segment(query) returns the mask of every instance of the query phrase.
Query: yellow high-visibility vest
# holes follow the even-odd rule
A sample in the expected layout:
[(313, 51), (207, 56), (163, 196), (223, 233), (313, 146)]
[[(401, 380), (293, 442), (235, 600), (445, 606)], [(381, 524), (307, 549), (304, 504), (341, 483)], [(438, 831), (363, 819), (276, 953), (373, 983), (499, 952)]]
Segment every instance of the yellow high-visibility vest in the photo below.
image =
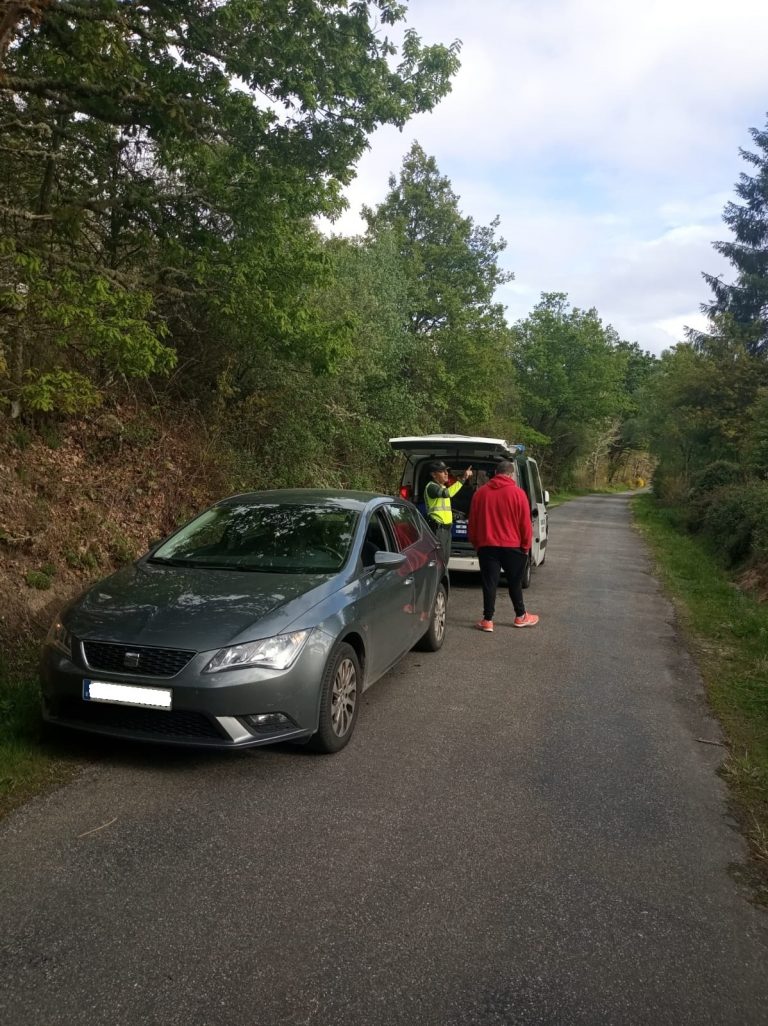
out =
[[(458, 480), (453, 484), (444, 488), (431, 480), (425, 488), (424, 498), (427, 516), (440, 523), (449, 526), (452, 522), (452, 510), (450, 497), (454, 495), (461, 489), (463, 482)], [(444, 494), (434, 498), (428, 495), (429, 484), (436, 484)]]

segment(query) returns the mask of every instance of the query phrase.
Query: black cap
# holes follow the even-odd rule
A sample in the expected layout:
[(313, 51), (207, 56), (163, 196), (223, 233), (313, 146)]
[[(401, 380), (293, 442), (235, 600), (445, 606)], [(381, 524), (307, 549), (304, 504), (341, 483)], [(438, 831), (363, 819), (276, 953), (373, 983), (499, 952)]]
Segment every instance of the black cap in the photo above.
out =
[(449, 469), (447, 464), (441, 460), (435, 460), (430, 463), (428, 468), (430, 473), (433, 473), (442, 471), (446, 471)]

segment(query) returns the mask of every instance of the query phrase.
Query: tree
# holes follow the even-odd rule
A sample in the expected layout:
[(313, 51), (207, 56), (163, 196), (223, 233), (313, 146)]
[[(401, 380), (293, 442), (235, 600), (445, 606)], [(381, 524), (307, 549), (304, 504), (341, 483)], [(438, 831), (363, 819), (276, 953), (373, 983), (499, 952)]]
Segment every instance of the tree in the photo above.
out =
[(429, 399), (433, 421), (450, 430), (466, 428), (476, 431), (489, 420), (509, 389), (510, 367), (505, 355), (509, 338), (501, 304), (494, 301), (495, 289), (513, 276), (499, 267), (498, 258), (507, 243), (496, 238), (497, 218), (487, 227), (475, 225), (472, 218), (459, 212), (459, 201), (447, 177), (441, 175), (435, 161), (415, 142), (404, 160), (399, 178), (390, 176), (388, 196), (375, 210), (364, 208), (369, 240), (374, 240), (389, 232), (397, 245), (407, 284), (407, 329), (411, 345), (402, 369), (417, 394)]
[(613, 420), (621, 413), (627, 354), (614, 330), (603, 326), (595, 310), (584, 311), (569, 307), (566, 294), (545, 293), (528, 318), (520, 321), (513, 327), (512, 360), (517, 370), (521, 414), (524, 419), (546, 442), (544, 460), (550, 479), (565, 480), (572, 471), (578, 459), (592, 453), (597, 435), (613, 436)]
[[(279, 344), (282, 330), (294, 340), (299, 335), (294, 273), (280, 275), (280, 267), (318, 269), (314, 255), (286, 254), (290, 242), (307, 240), (306, 224), (313, 215), (339, 210), (341, 186), (350, 180), (369, 133), (382, 123), (402, 125), (413, 113), (431, 109), (447, 91), (458, 64), (457, 46), (423, 46), (414, 30), (406, 30), (399, 52), (386, 33), (405, 17), (406, 6), (379, 0), (141, 0), (53, 0), (48, 4), (15, 5), (14, 37), (0, 82), (0, 230), (9, 242), (0, 264), (0, 285), (11, 311), (0, 328), (6, 373), (0, 379), (0, 395), (18, 406), (29, 380), (59, 371), (89, 374), (75, 347), (50, 346), (32, 304), (18, 300), (38, 287), (56, 292), (61, 281), (78, 284), (84, 303), (106, 279), (114, 289), (153, 297), (146, 309), (146, 326), (160, 339), (169, 325), (173, 340), (200, 337), (199, 325), (232, 313), (232, 294), (259, 293), (269, 326), (264, 342)], [(101, 361), (107, 377), (114, 368), (106, 351)]]
[(712, 275), (703, 274), (714, 294), (714, 300), (701, 306), (712, 322), (710, 333), (689, 331), (690, 339), (702, 350), (710, 349), (726, 340), (738, 340), (750, 355), (765, 356), (768, 351), (768, 131), (751, 128), (750, 133), (756, 145), (756, 153), (740, 149), (741, 157), (756, 169), (754, 177), (742, 172), (735, 189), (742, 203), (728, 202), (724, 210), (723, 219), (734, 235), (734, 241), (715, 242), (713, 247), (733, 264), (737, 272), (736, 280), (731, 285)]
[(716, 459), (745, 464), (745, 455), (753, 450), (753, 435), (763, 416), (761, 396), (768, 382), (768, 366), (735, 343), (728, 349), (723, 347), (707, 352), (690, 343), (679, 344), (661, 357), (657, 371), (647, 383), (644, 396), (645, 426), (653, 450), (660, 460), (660, 476), (678, 482), (680, 491), (684, 492), (697, 472)]

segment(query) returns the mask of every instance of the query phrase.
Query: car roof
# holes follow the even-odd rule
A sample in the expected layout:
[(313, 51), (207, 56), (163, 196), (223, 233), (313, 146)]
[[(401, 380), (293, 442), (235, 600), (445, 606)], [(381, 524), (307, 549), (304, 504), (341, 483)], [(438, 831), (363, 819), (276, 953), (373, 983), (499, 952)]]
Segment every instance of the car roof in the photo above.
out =
[(215, 505), (231, 505), (243, 503), (297, 505), (308, 504), (359, 511), (363, 509), (371, 502), (377, 499), (392, 501), (392, 497), (380, 493), (352, 490), (296, 488), (298, 489), (278, 489), (240, 493), (221, 500)]

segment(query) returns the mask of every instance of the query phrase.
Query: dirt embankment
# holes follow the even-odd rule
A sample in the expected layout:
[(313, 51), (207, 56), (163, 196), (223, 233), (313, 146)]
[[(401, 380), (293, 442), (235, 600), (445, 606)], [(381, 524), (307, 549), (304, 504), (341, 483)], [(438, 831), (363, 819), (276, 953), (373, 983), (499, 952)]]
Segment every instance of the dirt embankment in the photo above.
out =
[(225, 469), (199, 422), (180, 422), (167, 413), (150, 415), (124, 406), (95, 417), (35, 431), (7, 422), (0, 425), (0, 620), (0, 645), (6, 653), (23, 640), (33, 640), (43, 635), (57, 609), (82, 588), (139, 555), (152, 540), (164, 536), (184, 520), (230, 490)]

